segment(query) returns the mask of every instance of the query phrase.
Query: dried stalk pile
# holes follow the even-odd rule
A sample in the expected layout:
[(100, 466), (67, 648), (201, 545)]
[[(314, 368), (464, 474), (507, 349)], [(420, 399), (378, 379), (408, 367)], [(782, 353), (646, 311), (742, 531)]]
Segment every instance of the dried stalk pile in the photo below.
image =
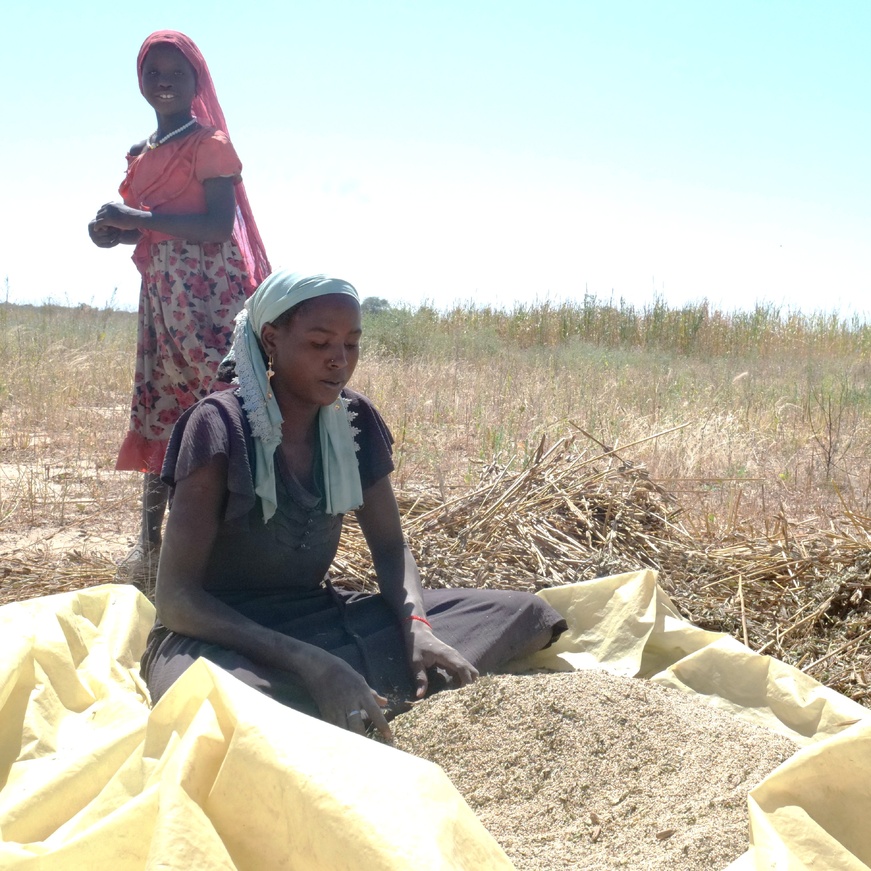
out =
[[(783, 516), (776, 538), (733, 531), (728, 541), (702, 543), (686, 532), (676, 500), (650, 479), (645, 470), (618, 458), (612, 450), (592, 454), (580, 449), (575, 438), (565, 438), (546, 451), (541, 446), (533, 462), (523, 471), (489, 466), (475, 490), (445, 503), (429, 493), (401, 503), (407, 536), (420, 565), (426, 587), (464, 586), (535, 590), (646, 567), (659, 570), (661, 584), (689, 620), (708, 629), (729, 632), (752, 647), (807, 670), (814, 677), (859, 701), (871, 702), (871, 603), (871, 519), (847, 513), (850, 529), (794, 529)], [(371, 565), (359, 528), (349, 523), (336, 564), (334, 582), (349, 589), (375, 589)]]
[[(576, 450), (572, 437), (561, 440), (545, 452), (542, 447), (528, 468), (518, 473), (504, 467), (490, 466), (484, 471), (480, 485), (469, 493), (442, 504), (424, 496), (402, 506), (407, 536), (418, 561), (427, 587), (460, 586), (536, 590), (648, 566), (660, 569), (661, 556), (675, 537), (688, 544), (684, 530), (672, 522), (678, 510), (673, 500), (649, 479), (643, 469), (629, 469), (612, 460), (604, 462)], [(370, 588), (374, 581), (360, 533), (355, 527), (345, 540), (337, 565), (341, 572), (340, 583), (357, 588)]]
[(70, 591), (113, 581), (118, 568), (113, 560), (104, 554), (92, 551), (76, 550), (67, 551), (64, 560), (58, 560), (57, 555), (48, 548), (30, 549), (23, 553), (0, 556), (0, 605), (15, 601)]

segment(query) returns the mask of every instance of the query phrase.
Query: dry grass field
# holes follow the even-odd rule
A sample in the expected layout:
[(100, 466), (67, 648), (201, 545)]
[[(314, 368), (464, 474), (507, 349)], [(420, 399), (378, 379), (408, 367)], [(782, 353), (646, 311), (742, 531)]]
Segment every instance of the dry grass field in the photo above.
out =
[[(871, 702), (871, 340), (871, 327), (833, 317), (791, 314), (769, 307), (729, 315), (702, 305), (673, 310), (659, 300), (642, 310), (587, 299), (572, 305), (540, 304), (507, 312), (467, 307), (441, 314), (427, 307), (366, 313), (363, 357), (353, 384), (378, 404), (395, 435), (396, 482), (410, 539), (428, 584), (511, 586), (535, 589), (646, 566), (659, 569), (661, 583), (687, 617), (706, 628), (727, 631), (756, 649), (775, 655), (864, 704)], [(0, 305), (0, 602), (109, 581), (138, 529), (139, 476), (112, 470), (126, 426), (135, 337), (135, 315), (106, 309)], [(335, 570), (341, 583), (365, 587), (373, 583), (354, 528), (349, 529)]]

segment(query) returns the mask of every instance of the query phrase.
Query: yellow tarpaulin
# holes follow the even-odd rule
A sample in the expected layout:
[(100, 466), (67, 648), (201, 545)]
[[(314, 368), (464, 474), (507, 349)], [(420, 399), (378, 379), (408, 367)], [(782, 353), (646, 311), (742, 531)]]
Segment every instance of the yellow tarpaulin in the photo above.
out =
[[(329, 871), (345, 869), (511, 869), (509, 861), (437, 766), (281, 707), (205, 661), (199, 660), (150, 711), (137, 666), (155, 612), (134, 588), (108, 585), (4, 606), (0, 616), (0, 869), (34, 871), (174, 869), (283, 869)], [(596, 666), (627, 676), (639, 675), (693, 694), (807, 745), (750, 794), (751, 847), (732, 869), (864, 869), (871, 860), (871, 842), (865, 822), (871, 809), (867, 772), (871, 769), (871, 712), (778, 661), (754, 654), (727, 636), (698, 629), (682, 620), (651, 572), (637, 572), (542, 592), (569, 621), (570, 630), (556, 645), (525, 664), (566, 670)]]

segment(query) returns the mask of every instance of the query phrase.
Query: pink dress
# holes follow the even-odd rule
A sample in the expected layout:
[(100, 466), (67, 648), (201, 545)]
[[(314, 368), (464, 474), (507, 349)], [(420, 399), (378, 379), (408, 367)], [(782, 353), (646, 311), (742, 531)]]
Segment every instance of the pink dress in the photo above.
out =
[[(256, 285), (239, 250), (238, 223), (230, 240), (223, 243), (193, 243), (156, 232), (144, 231), (132, 257), (142, 276), (134, 385), (129, 430), (118, 455), (116, 469), (160, 473), (171, 429), (182, 413), (213, 390), (216, 372), (231, 343), (234, 318)], [(240, 182), (241, 162), (225, 133), (208, 127), (135, 156), (128, 155), (128, 170), (119, 192), (127, 205), (161, 214), (205, 214), (204, 180), (226, 176)]]

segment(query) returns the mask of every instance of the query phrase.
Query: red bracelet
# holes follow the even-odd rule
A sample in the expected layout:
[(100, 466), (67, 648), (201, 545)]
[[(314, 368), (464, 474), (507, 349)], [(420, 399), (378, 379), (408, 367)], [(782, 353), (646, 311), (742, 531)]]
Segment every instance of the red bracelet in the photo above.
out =
[(406, 621), (418, 621), (423, 623), (432, 630), (432, 626), (426, 618), (415, 615), (410, 615), (405, 618)]

